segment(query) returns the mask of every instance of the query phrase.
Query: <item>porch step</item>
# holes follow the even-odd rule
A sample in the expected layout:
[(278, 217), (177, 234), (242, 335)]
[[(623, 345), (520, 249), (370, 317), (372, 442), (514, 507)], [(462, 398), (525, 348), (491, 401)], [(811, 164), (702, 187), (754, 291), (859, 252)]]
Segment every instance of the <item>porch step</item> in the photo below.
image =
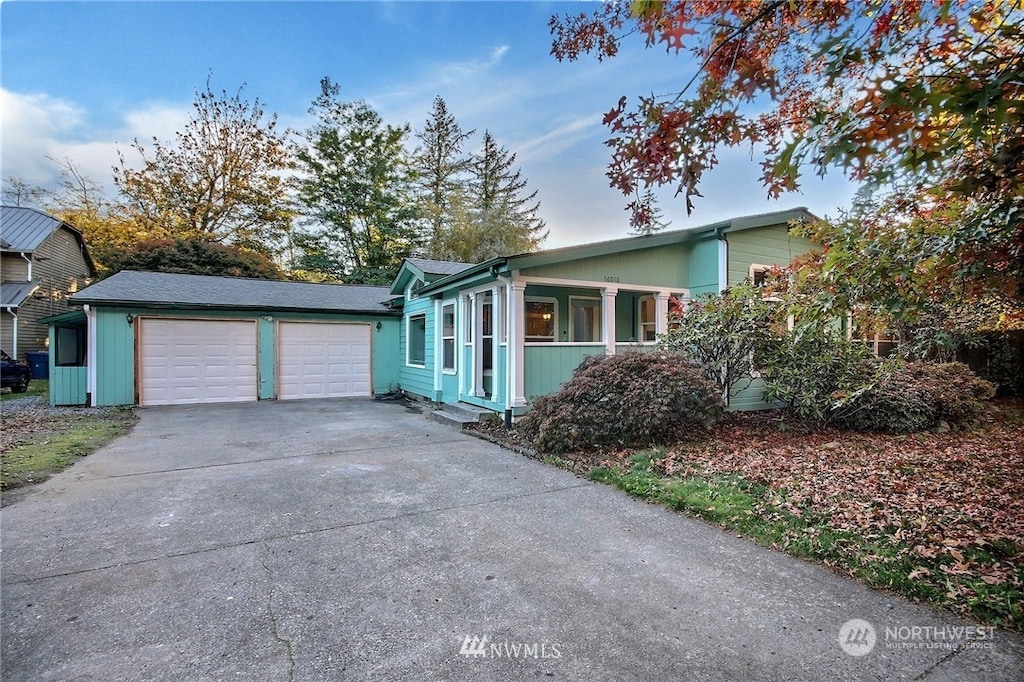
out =
[(467, 424), (478, 423), (499, 419), (499, 415), (491, 410), (461, 402), (456, 404), (450, 404), (446, 403), (439, 405), (439, 409), (433, 410), (427, 413), (427, 418), (437, 422), (454, 426), (460, 429), (464, 428)]

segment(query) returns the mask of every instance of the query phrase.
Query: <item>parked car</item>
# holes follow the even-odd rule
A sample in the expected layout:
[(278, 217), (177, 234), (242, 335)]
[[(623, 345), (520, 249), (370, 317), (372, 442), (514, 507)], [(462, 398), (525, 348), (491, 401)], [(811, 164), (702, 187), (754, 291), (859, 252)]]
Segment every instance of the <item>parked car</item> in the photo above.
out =
[(0, 361), (2, 361), (0, 376), (2, 379), (2, 387), (10, 387), (13, 393), (22, 393), (28, 390), (31, 374), (30, 368), (27, 364), (19, 362), (10, 356), (4, 351), (0, 350)]

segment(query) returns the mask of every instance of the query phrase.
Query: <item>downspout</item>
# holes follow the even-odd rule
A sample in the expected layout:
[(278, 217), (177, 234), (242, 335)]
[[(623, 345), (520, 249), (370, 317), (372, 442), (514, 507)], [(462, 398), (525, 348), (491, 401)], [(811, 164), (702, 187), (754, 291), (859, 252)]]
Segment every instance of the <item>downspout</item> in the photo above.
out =
[(97, 376), (96, 357), (96, 322), (95, 311), (87, 304), (83, 304), (83, 311), (86, 315), (87, 319), (87, 349), (86, 353), (87, 359), (87, 390), (89, 405), (93, 407), (97, 406), (96, 397), (96, 380)]
[(728, 288), (728, 242), (723, 234), (720, 230), (715, 232), (718, 240), (718, 292), (720, 294)]
[(25, 252), (21, 252), (20, 255), (22, 259), (26, 261), (27, 265), (27, 271), (26, 282), (30, 282), (32, 279), (32, 261), (30, 256), (26, 256)]
[(12, 336), (12, 357), (17, 360), (18, 357), (18, 316), (15, 311), (17, 307), (11, 306), (6, 306), (6, 311), (13, 317)]
[[(721, 230), (719, 229), (715, 231), (718, 239), (718, 284), (719, 294), (722, 294), (728, 287), (728, 242)], [(731, 387), (728, 386), (724, 389), (722, 397), (727, 407), (730, 402)], [(727, 370), (723, 368), (723, 377)]]

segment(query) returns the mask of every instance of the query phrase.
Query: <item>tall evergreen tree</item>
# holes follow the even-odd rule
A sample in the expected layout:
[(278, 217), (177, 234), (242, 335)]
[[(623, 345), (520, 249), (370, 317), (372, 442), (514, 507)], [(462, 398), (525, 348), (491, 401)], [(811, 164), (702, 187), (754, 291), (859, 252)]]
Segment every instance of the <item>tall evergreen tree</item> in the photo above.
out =
[(463, 152), (464, 144), (476, 131), (464, 132), (439, 95), (434, 99), (433, 108), (423, 129), (415, 134), (421, 144), (416, 151), (413, 162), (419, 181), (419, 195), (418, 206), (421, 217), (427, 224), (430, 241), (426, 252), (432, 257), (440, 257), (437, 248), (442, 242), (444, 230), (451, 228), (459, 215), (458, 211), (466, 183), (471, 161)]
[(411, 192), (414, 175), (405, 150), (405, 141), (410, 132), (409, 125), (398, 127), (385, 124), (380, 115), (363, 101), (345, 102), (339, 99), (340, 88), (328, 78), (321, 80), (321, 92), (309, 111), (316, 121), (294, 146), (297, 168), (303, 173), (298, 182), (298, 198), (308, 231), (306, 242), (317, 245), (315, 257), (303, 259), (304, 270), (319, 262), (326, 272), (341, 273), (346, 282), (387, 283), (393, 278), (405, 257), (412, 254), (419, 243), (415, 208)]
[(485, 131), (481, 150), (473, 156), (471, 164), (471, 179), (463, 201), (460, 220), (444, 237), (442, 243), (435, 250), (446, 257), (467, 262), (479, 262), (495, 256), (534, 251), (547, 235), (544, 222), (538, 215), (540, 205), (536, 190), (527, 194), (527, 182), (515, 166), (515, 154), (498, 144), (489, 131)]

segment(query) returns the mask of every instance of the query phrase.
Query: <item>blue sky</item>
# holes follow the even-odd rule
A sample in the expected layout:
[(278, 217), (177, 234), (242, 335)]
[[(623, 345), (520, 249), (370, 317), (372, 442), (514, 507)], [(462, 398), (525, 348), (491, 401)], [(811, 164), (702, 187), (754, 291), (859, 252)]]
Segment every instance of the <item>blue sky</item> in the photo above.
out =
[[(246, 98), (259, 98), (284, 126), (300, 130), (308, 124), (306, 112), (323, 75), (340, 84), (344, 99), (364, 99), (390, 123), (422, 127), (435, 96), (441, 95), (464, 129), (488, 130), (516, 156), (531, 189), (536, 189), (551, 233), (545, 248), (625, 236), (628, 230), (627, 199), (609, 187), (604, 173), (609, 159), (608, 131), (599, 121), (620, 97), (673, 92), (689, 79), (694, 67), (687, 56), (668, 56), (661, 47), (645, 51), (639, 39), (606, 63), (587, 57), (576, 63), (560, 63), (549, 55), (551, 40), (547, 24), (551, 15), (593, 10), (593, 3), (501, 2), (47, 2), (14, 0), (0, 5), (0, 110), (2, 114), (2, 174), (52, 187), (59, 171), (52, 159), (70, 158), (90, 176), (108, 185), (118, 149), (128, 152), (133, 138), (168, 140), (186, 124), (194, 93), (210, 77), (213, 89), (233, 92), (243, 84)], [(836, 172), (822, 181), (807, 177), (804, 192), (769, 201), (759, 182), (759, 166), (748, 150), (725, 150), (721, 165), (706, 178), (693, 216), (686, 217), (683, 201), (664, 191), (662, 209), (674, 230), (741, 215), (806, 206), (819, 215), (834, 215), (852, 199), (853, 187)]]

